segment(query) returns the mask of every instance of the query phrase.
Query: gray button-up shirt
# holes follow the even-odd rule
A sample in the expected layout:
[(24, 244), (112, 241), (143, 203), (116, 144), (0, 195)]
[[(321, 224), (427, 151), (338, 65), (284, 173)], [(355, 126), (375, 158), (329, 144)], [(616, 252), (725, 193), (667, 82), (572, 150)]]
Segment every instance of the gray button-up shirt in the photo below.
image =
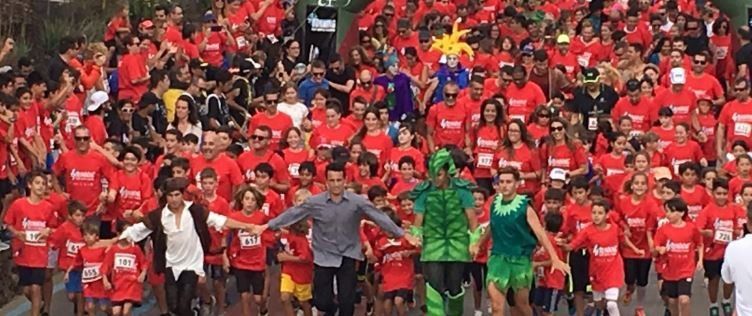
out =
[(308, 198), (306, 202), (299, 206), (290, 208), (268, 223), (268, 227), (274, 230), (291, 225), (309, 216), (313, 219), (312, 236), (312, 248), (314, 256), (314, 263), (319, 266), (326, 267), (340, 267), (343, 257), (359, 260), (364, 260), (359, 234), (361, 221), (365, 216), (389, 233), (396, 236), (402, 236), (404, 231), (385, 214), (375, 207), (366, 199), (356, 194), (349, 192), (344, 192), (341, 201), (334, 202), (327, 191)]

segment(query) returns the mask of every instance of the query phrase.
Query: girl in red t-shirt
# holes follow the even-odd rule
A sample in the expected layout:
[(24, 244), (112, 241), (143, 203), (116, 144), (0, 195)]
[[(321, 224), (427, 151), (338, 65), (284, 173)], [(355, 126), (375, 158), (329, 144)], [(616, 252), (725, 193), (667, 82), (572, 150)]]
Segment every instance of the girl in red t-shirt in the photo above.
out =
[(425, 173), (425, 165), (424, 160), (425, 154), (420, 150), (419, 135), (416, 134), (414, 125), (410, 124), (403, 124), (399, 126), (398, 141), (398, 145), (391, 150), (390, 157), (385, 166), (386, 170), (389, 175), (387, 183), (390, 183), (401, 176), (398, 163), (403, 157), (408, 156), (412, 157), (415, 162), (415, 178), (422, 178)]
[(296, 127), (291, 127), (284, 132), (279, 144), (280, 148), (282, 151), (282, 157), (288, 169), (289, 174), (292, 178), (290, 182), (291, 186), (299, 185), (299, 165), (305, 161), (312, 161), (314, 157), (314, 153), (313, 149), (305, 149), (304, 136), (301, 130)]
[(587, 165), (588, 163), (585, 151), (581, 145), (575, 144), (567, 133), (567, 124), (562, 118), (554, 118), (550, 125), (551, 139), (546, 142), (541, 149), (541, 158), (547, 171), (544, 175), (545, 177), (551, 169), (558, 168), (565, 170), (570, 178), (577, 176), (584, 175), (588, 169)]
[(626, 135), (618, 132), (610, 143), (611, 151), (610, 153), (601, 155), (595, 159), (594, 164), (595, 169), (602, 180), (606, 195), (612, 197), (612, 201), (616, 193), (620, 191), (620, 185), (623, 184), (625, 172), (626, 174), (624, 149), (626, 148), (627, 140)]
[(472, 136), (466, 139), (468, 149), (472, 151), (474, 158), (475, 166), (473, 175), (479, 185), (489, 191), (493, 189), (492, 184), (494, 154), (499, 148), (505, 132), (503, 109), (500, 103), (492, 99), (483, 102), (480, 109), (481, 115), (480, 125), (472, 131)]
[[(102, 278), (105, 289), (111, 291), (109, 297), (112, 303), (112, 312), (114, 316), (129, 315), (134, 304), (140, 304), (143, 293), (142, 285), (147, 275), (148, 269), (148, 261), (139, 247), (127, 240), (123, 239), (109, 249), (106, 254), (101, 268)], [(119, 231), (121, 232), (125, 228), (125, 224)]]
[(733, 177), (737, 175), (737, 169), (735, 159), (742, 155), (748, 155), (749, 149), (745, 141), (739, 140), (734, 142), (731, 146), (731, 153), (732, 159), (728, 159), (729, 161), (725, 163), (720, 171), (722, 176), (723, 175), (729, 178)]

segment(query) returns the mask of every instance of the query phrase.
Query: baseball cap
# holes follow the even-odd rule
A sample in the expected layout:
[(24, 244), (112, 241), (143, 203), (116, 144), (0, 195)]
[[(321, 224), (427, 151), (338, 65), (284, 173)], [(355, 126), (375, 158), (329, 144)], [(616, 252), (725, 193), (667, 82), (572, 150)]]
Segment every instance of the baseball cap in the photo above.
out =
[(600, 75), (599, 71), (597, 69), (593, 68), (586, 68), (582, 70), (583, 79), (583, 83), (597, 83), (599, 79)]
[(668, 179), (673, 179), (672, 174), (670, 169), (666, 167), (656, 167), (651, 169), (651, 172), (654, 176), (655, 180)]
[(567, 180), (567, 172), (564, 170), (559, 168), (556, 168), (552, 169), (549, 175), (549, 179), (553, 181), (553, 180), (557, 180), (566, 182)]
[(627, 91), (633, 92), (635, 91), (639, 91), (641, 87), (640, 82), (636, 79), (631, 79), (627, 81), (626, 84)]
[(397, 21), (397, 29), (407, 29), (410, 27), (410, 23), (408, 19), (402, 18)]
[(155, 27), (154, 23), (150, 20), (146, 19), (148, 20), (143, 20), (143, 21), (139, 23), (139, 28), (146, 29), (152, 28)]
[(556, 43), (559, 44), (564, 43), (568, 44), (570, 43), (570, 39), (568, 35), (566, 34), (560, 34), (557, 38)]
[(529, 43), (522, 47), (522, 49), (521, 53), (524, 55), (534, 55), (535, 49), (532, 43)]
[(103, 91), (95, 91), (89, 98), (89, 103), (86, 108), (88, 112), (92, 112), (97, 110), (105, 103), (109, 101), (109, 97), (107, 93)]
[(671, 84), (685, 84), (686, 82), (686, 73), (684, 69), (682, 68), (676, 67), (678, 68), (672, 68), (670, 72), (670, 80)]
[(422, 30), (418, 32), (418, 37), (419, 41), (428, 41), (431, 39), (431, 35), (429, 31), (425, 30)]
[(711, 96), (705, 93), (701, 93), (703, 94), (698, 95), (696, 99), (697, 99), (698, 104), (702, 101), (710, 101), (712, 105), (712, 102), (713, 100)]
[(212, 11), (207, 11), (203, 16), (203, 22), (206, 23), (212, 22), (216, 20), (216, 18)]

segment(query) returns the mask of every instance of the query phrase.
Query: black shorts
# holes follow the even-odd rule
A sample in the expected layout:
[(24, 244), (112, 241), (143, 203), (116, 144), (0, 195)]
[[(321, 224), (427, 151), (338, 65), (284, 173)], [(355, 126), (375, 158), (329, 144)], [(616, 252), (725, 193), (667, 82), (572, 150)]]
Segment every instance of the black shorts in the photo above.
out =
[(241, 293), (246, 293), (251, 292), (255, 295), (263, 295), (265, 275), (263, 271), (255, 271), (240, 269), (233, 269), (233, 274), (236, 279), (236, 283), (237, 291)]
[(277, 259), (277, 255), (279, 248), (275, 246), (274, 247), (270, 247), (266, 249), (266, 265), (269, 266), (273, 266), (277, 264), (278, 263)]
[(394, 299), (398, 297), (402, 298), (405, 302), (409, 302), (413, 297), (413, 292), (412, 290), (404, 289), (398, 289), (400, 290), (396, 290), (383, 293), (383, 299), (386, 300), (390, 300), (394, 301)]
[(204, 271), (207, 277), (213, 280), (221, 279), (226, 278), (227, 274), (224, 269), (222, 265), (218, 265), (208, 264), (204, 263)]
[(418, 254), (413, 256), (414, 274), (417, 275), (422, 275), (422, 265), (421, 261), (420, 254)]
[(0, 198), (3, 198), (12, 192), (15, 187), (14, 186), (8, 178), (6, 178), (0, 180)]
[(589, 281), (589, 256), (586, 252), (582, 251), (572, 251), (569, 256), (569, 264), (571, 268), (571, 287), (573, 292), (586, 292)]
[(373, 264), (368, 262), (369, 261), (363, 260), (365, 261), (358, 261), (357, 264), (357, 269), (356, 274), (358, 283), (359, 282), (364, 282), (369, 281), (373, 284), (373, 271), (374, 269)]
[(541, 308), (543, 312), (550, 313), (555, 313), (558, 309), (558, 303), (561, 296), (561, 290), (543, 287), (539, 287), (534, 290), (533, 295), (533, 304)]
[(19, 279), (17, 284), (22, 287), (25, 286), (38, 285), (42, 286), (45, 281), (46, 268), (37, 268), (21, 266), (17, 266), (17, 270)]
[(652, 262), (652, 259), (641, 259), (625, 258), (624, 263), (625, 281), (626, 285), (636, 285), (640, 287), (644, 287), (648, 285), (649, 279), (650, 270)]
[(723, 262), (723, 258), (718, 260), (703, 260), (704, 274), (705, 277), (709, 279), (719, 278), (721, 275), (721, 270)]
[(666, 296), (670, 298), (677, 298), (683, 295), (691, 297), (692, 281), (693, 279), (689, 278), (676, 281), (672, 281), (664, 280), (662, 285), (661, 294)]
[(482, 291), (485, 285), (486, 275), (487, 271), (487, 267), (485, 263), (471, 262), (467, 264), (466, 268), (468, 272), (473, 280), (475, 287), (476, 291)]

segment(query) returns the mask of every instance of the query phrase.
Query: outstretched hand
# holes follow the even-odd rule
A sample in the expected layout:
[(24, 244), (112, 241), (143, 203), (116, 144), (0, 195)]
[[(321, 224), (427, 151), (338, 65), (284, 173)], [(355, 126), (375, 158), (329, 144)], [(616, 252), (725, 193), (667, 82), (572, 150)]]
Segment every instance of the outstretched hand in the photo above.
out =
[(557, 271), (555, 270), (561, 271), (561, 272), (566, 274), (570, 274), (571, 270), (570, 266), (561, 260), (557, 258), (556, 259), (552, 259), (551, 266), (552, 271)]
[(415, 247), (420, 247), (421, 245), (421, 240), (418, 238), (409, 234), (405, 234), (404, 237), (406, 241)]
[(479, 252), (479, 245), (476, 243), (469, 245), (469, 253), (471, 258), (475, 258)]

